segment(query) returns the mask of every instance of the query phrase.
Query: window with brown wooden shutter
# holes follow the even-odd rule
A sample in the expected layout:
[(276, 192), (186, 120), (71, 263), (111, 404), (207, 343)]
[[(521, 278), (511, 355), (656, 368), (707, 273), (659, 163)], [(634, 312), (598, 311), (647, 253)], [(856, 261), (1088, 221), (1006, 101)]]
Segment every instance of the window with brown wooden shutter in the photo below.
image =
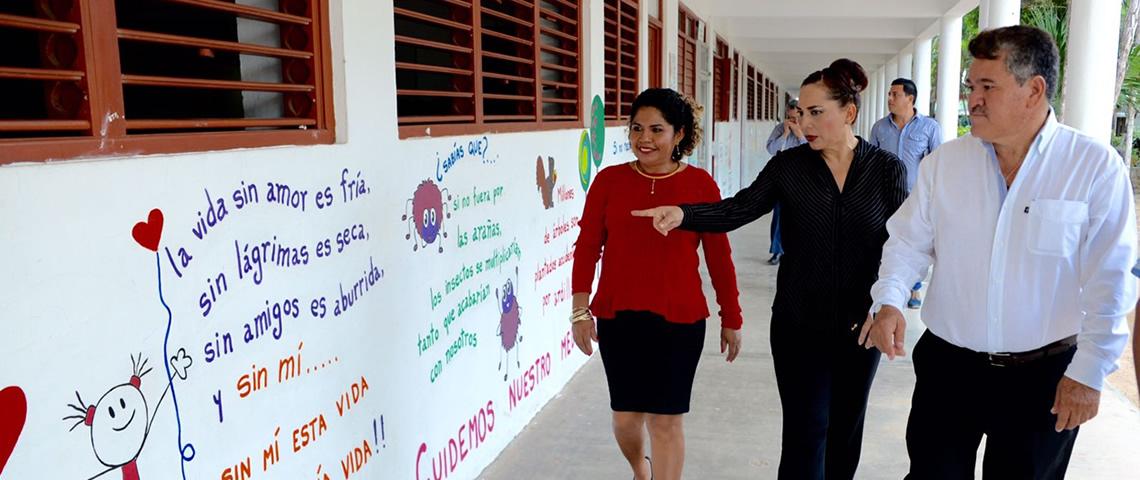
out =
[(758, 71), (757, 77), (758, 115), (758, 119), (763, 121), (768, 119), (768, 106), (767, 81), (763, 73)]
[(767, 117), (770, 121), (775, 119), (774, 111), (775, 113), (775, 102), (774, 87), (773, 83), (769, 80), (766, 81), (767, 95)]
[(479, 2), (460, 0), (398, 0), (394, 2), (396, 53), (397, 111), (401, 137), (452, 135), (480, 132), (518, 131), (576, 127), (581, 125), (580, 10), (577, 3), (566, 0), (502, 0)]
[(767, 77), (761, 74), (760, 77), (760, 81), (761, 103), (760, 112), (761, 119), (766, 121), (770, 119), (770, 87)]
[(775, 81), (771, 81), (771, 95), (772, 101), (771, 118), (774, 120), (778, 120), (780, 115), (780, 111), (782, 107), (779, 97), (778, 87)]
[(740, 92), (739, 88), (740, 66), (740, 61), (738, 52), (734, 51), (732, 59), (732, 67), (731, 74), (732, 78), (731, 83), (731, 94), (729, 99), (731, 104), (732, 119), (739, 119), (739, 100)]
[(713, 118), (717, 121), (726, 121), (729, 119), (728, 104), (729, 85), (728, 78), (728, 74), (731, 70), (728, 44), (718, 36), (714, 57), (713, 68)]
[(605, 0), (605, 96), (605, 117), (609, 120), (628, 120), (633, 102), (638, 92), (637, 88), (639, 56), (639, 8), (637, 0)]
[(287, 144), (332, 143), (331, 69), (328, 57), (327, 0), (278, 0), (272, 7), (211, 0), (6, 0), (0, 2), (0, 40), (6, 47), (0, 62), (0, 89), (6, 97), (0, 113), (0, 162), (130, 153), (166, 153)]
[(682, 4), (679, 9), (678, 52), (678, 83), (680, 93), (692, 98), (696, 98), (696, 83), (697, 61), (696, 54), (697, 42), (700, 32), (700, 21)]
[(756, 90), (757, 86), (756, 73), (753, 65), (748, 64), (747, 71), (747, 81), (746, 116), (746, 120), (756, 120), (756, 103), (757, 99)]
[(662, 73), (663, 23), (660, 18), (661, 6), (661, 0), (650, 0), (649, 4), (650, 8), (648, 18), (648, 47), (649, 88), (659, 88), (663, 86)]
[(775, 105), (774, 84), (770, 79), (766, 79), (765, 83), (767, 88), (766, 101), (767, 108), (766, 111), (766, 116), (768, 120), (775, 120)]
[(763, 116), (763, 92), (761, 80), (762, 75), (758, 70), (752, 83), (753, 83), (756, 91), (754, 100), (755, 114), (754, 120), (762, 120)]

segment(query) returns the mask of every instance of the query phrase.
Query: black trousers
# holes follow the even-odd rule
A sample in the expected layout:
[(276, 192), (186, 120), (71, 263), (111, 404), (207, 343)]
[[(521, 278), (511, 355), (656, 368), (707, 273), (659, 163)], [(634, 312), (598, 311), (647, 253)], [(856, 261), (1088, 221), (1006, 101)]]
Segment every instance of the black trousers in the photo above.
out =
[(783, 416), (782, 445), (779, 468), (779, 479), (796, 480), (853, 479), (859, 461), (867, 399), (880, 358), (878, 349), (866, 349), (856, 343), (858, 332), (835, 331), (831, 335), (808, 331), (776, 316), (771, 323), (771, 345)]
[(983, 477), (987, 479), (1063, 479), (1079, 429), (1055, 432), (1056, 416), (1049, 412), (1055, 399), (1056, 388), (1076, 349), (1018, 366), (993, 366), (973, 352), (951, 344), (927, 331), (920, 339), (913, 352), (916, 382), (906, 436), (911, 465), (908, 480), (949, 479), (974, 479), (976, 456), (982, 435), (986, 434), (986, 445), (983, 461)]

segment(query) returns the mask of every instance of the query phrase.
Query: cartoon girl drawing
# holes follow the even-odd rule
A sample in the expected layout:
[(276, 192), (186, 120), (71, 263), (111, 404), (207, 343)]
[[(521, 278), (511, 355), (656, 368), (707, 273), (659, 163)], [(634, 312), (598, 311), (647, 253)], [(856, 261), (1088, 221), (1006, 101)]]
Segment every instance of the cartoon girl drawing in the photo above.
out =
[[(77, 420), (69, 432), (82, 424), (90, 428), (92, 448), (98, 461), (109, 468), (89, 479), (98, 478), (116, 469), (121, 470), (123, 480), (140, 480), (137, 459), (146, 441), (154, 417), (141, 390), (141, 379), (152, 370), (140, 353), (138, 360), (132, 355), (133, 373), (128, 382), (113, 387), (103, 394), (95, 405), (87, 405), (76, 391), (78, 404), (67, 405), (81, 414), (64, 417), (63, 420)], [(170, 359), (176, 376), (183, 380), (192, 361), (185, 353), (185, 349), (179, 349), (178, 356)], [(172, 382), (168, 380), (166, 388), (154, 407), (155, 413), (170, 390)]]

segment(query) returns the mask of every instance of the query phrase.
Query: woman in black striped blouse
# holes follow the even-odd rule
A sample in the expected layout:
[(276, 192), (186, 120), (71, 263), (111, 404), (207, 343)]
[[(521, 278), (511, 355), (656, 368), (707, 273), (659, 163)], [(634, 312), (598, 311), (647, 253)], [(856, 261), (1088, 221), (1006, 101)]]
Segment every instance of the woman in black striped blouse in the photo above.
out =
[(905, 167), (897, 157), (855, 136), (852, 127), (859, 113), (859, 94), (868, 84), (863, 68), (851, 60), (841, 59), (807, 77), (801, 85), (799, 104), (802, 127), (808, 143), (779, 153), (771, 159), (752, 184), (733, 197), (715, 203), (662, 207), (633, 213), (653, 218), (654, 226), (663, 234), (674, 228), (705, 232), (727, 232), (753, 221), (782, 204), (781, 231), (787, 241), (777, 280), (777, 291), (772, 310), (771, 347), (783, 412), (783, 438), (779, 474), (780, 479), (852, 479), (859, 460), (866, 403), (880, 353), (857, 345), (857, 335), (871, 305), (870, 288), (876, 279), (883, 245), (888, 236), (885, 224), (906, 197)]

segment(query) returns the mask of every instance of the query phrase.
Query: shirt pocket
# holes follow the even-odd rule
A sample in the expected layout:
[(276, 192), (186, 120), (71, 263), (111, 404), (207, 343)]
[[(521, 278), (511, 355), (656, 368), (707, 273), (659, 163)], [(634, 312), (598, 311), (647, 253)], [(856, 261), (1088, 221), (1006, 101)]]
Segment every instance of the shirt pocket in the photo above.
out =
[(1080, 241), (1083, 226), (1088, 220), (1088, 206), (1087, 202), (1043, 199), (1031, 202), (1029, 210), (1028, 250), (1035, 254), (1059, 257), (1070, 257), (1075, 253)]
[[(913, 158), (915, 162), (920, 161), (926, 154), (929, 141), (926, 136), (920, 133), (909, 133), (905, 138), (903, 148), (905, 154)], [(900, 158), (904, 153), (900, 151)]]

